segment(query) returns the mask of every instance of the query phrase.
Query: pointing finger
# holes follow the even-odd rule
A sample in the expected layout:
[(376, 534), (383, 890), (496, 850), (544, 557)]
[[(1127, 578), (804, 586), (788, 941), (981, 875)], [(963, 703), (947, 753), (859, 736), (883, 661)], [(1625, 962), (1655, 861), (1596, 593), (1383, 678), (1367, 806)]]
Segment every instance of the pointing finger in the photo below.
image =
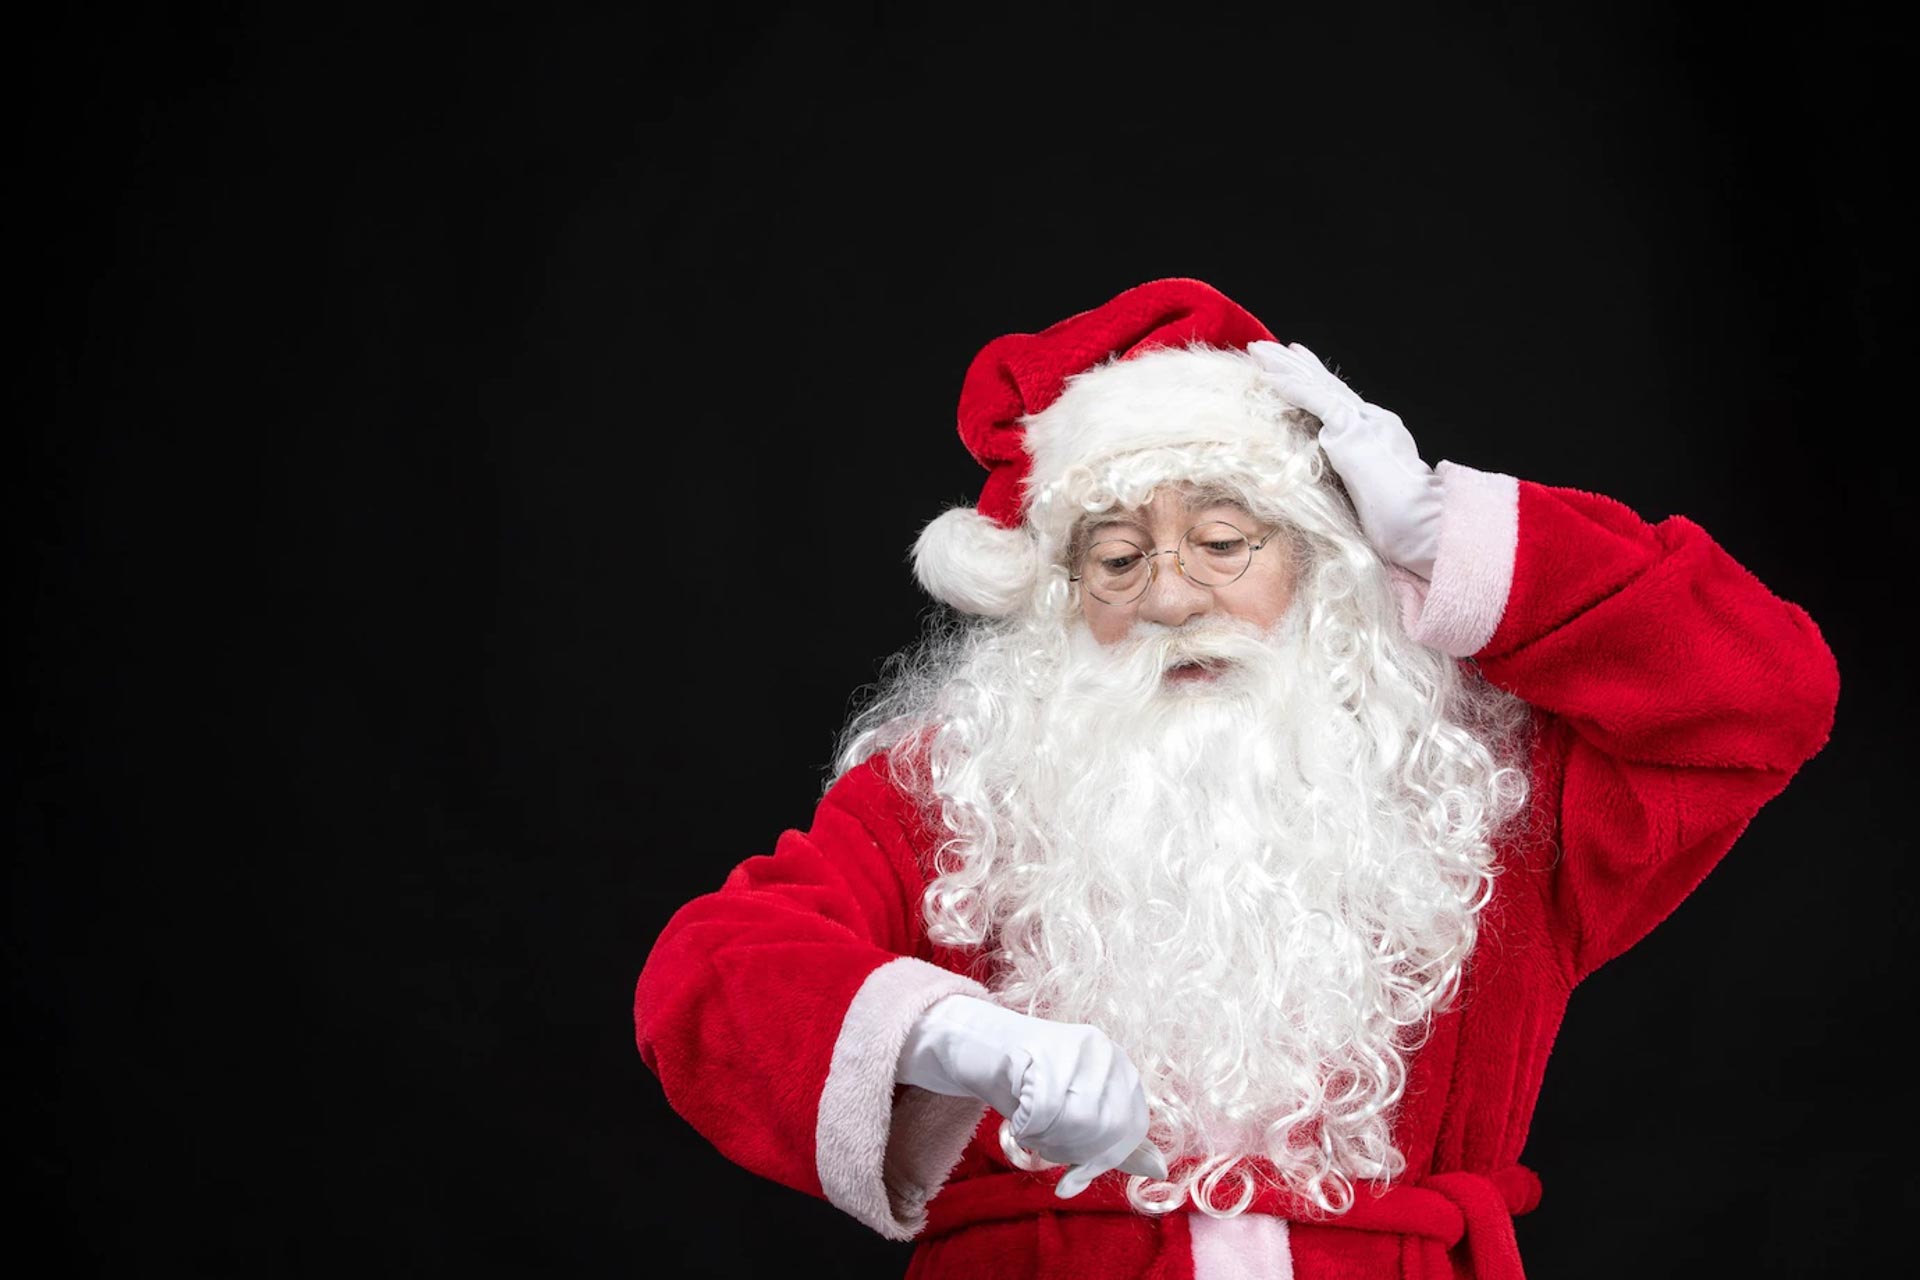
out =
[[(1117, 1167), (1124, 1161), (1139, 1155), (1141, 1147), (1152, 1152), (1157, 1159), (1159, 1152), (1143, 1141), (1137, 1148), (1129, 1137), (1094, 1158), (1070, 1169), (1056, 1188), (1056, 1195), (1062, 1198), (1069, 1198), (1084, 1189), (1094, 1178)], [(1164, 1161), (1160, 1167), (1164, 1176)]]
[(1091, 1165), (1078, 1165), (1072, 1167), (1060, 1180), (1055, 1189), (1056, 1197), (1064, 1199), (1073, 1197), (1083, 1191), (1093, 1177), (1102, 1171)]
[(1162, 1181), (1168, 1179), (1169, 1171), (1164, 1155), (1149, 1142), (1143, 1141), (1117, 1166), (1121, 1170)]

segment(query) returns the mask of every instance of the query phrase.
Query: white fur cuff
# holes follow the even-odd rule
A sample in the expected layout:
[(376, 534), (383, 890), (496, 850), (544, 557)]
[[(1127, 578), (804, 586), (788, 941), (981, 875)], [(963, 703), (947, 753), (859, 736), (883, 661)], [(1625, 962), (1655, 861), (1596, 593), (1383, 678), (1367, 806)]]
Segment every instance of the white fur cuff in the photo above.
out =
[(850, 1004), (834, 1046), (828, 1078), (820, 1098), (816, 1131), (816, 1167), (828, 1201), (889, 1239), (910, 1240), (925, 1226), (925, 1207), (949, 1176), (986, 1111), (978, 1099), (945, 1096), (910, 1086), (895, 1091), (898, 1060), (911, 1027), (930, 1006), (951, 993), (991, 998), (980, 983), (905, 955), (880, 966), (867, 978)]
[(1442, 482), (1443, 497), (1438, 546), (1431, 585), (1407, 629), (1416, 640), (1459, 658), (1478, 653), (1493, 637), (1505, 611), (1513, 580), (1518, 544), (1518, 480), (1442, 460), (1435, 469)]

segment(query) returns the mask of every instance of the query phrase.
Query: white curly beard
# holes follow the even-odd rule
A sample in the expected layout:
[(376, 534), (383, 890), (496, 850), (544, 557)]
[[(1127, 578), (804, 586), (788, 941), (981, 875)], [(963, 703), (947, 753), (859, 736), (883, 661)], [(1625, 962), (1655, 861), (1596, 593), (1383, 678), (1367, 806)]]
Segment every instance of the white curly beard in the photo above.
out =
[[(1423, 736), (1418, 707), (1370, 706), (1363, 716), (1341, 702), (1311, 648), (1298, 607), (1267, 636), (1219, 618), (1175, 630), (1144, 624), (1115, 646), (1101, 647), (1075, 619), (1056, 687), (973, 746), (965, 767), (939, 788), (949, 802), (973, 796), (991, 817), (992, 836), (959, 849), (959, 872), (935, 881), (930, 901), (953, 889), (988, 905), (997, 991), (1005, 1004), (1035, 1015), (1098, 1026), (1124, 1049), (1143, 1077), (1154, 1119), (1150, 1137), (1172, 1161), (1201, 1157), (1176, 1187), (1131, 1186), (1140, 1208), (1170, 1208), (1207, 1178), (1206, 1195), (1246, 1156), (1265, 1157), (1284, 1182), (1330, 1209), (1344, 1208), (1356, 1181), (1389, 1179), (1405, 1167), (1390, 1130), (1410, 1051), (1457, 983), (1489, 880), (1484, 831), (1435, 816), (1461, 795), (1462, 776), (1491, 772), (1490, 758), (1464, 759), (1455, 735)], [(964, 679), (1017, 701), (990, 651), (979, 651)], [(1167, 678), (1175, 664), (1198, 659), (1217, 668), (1211, 680)]]

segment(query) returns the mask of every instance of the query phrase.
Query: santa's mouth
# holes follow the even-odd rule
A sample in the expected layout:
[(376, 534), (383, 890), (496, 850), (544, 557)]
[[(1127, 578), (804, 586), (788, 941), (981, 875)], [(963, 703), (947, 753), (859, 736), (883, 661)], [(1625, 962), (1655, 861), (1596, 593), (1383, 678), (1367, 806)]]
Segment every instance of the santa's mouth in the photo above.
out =
[(1193, 660), (1178, 663), (1168, 667), (1163, 676), (1169, 682), (1188, 682), (1209, 681), (1218, 678), (1223, 663)]

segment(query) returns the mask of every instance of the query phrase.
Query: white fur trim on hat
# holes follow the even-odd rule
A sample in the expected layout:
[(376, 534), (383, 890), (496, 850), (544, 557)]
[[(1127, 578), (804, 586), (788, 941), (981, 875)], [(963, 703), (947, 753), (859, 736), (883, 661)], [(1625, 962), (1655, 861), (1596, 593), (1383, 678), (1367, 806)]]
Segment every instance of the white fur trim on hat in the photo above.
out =
[(1166, 348), (1099, 365), (1071, 379), (1051, 406), (1024, 419), (1023, 444), (1032, 459), (1024, 490), (1027, 527), (1034, 531), (1044, 557), (1063, 553), (1073, 522), (1089, 511), (1142, 503), (1162, 483), (1236, 477), (1255, 478), (1277, 495), (1320, 478), (1322, 456), (1313, 440), (1319, 421), (1283, 397), (1255, 358), (1238, 349)]
[(1119, 454), (1159, 448), (1208, 444), (1271, 446), (1287, 438), (1279, 416), (1284, 408), (1258, 361), (1241, 350), (1195, 347), (1155, 350), (1095, 367), (1070, 379), (1053, 404), (1026, 419), (1022, 444), (1033, 461), (1026, 482), (1030, 494), (1060, 481), (1070, 469), (1090, 466)]
[(1028, 599), (1038, 576), (1036, 544), (1026, 529), (1005, 529), (973, 507), (960, 506), (947, 510), (927, 525), (912, 548), (915, 577), (928, 594), (962, 612), (993, 617), (1008, 617), (1020, 610)]

